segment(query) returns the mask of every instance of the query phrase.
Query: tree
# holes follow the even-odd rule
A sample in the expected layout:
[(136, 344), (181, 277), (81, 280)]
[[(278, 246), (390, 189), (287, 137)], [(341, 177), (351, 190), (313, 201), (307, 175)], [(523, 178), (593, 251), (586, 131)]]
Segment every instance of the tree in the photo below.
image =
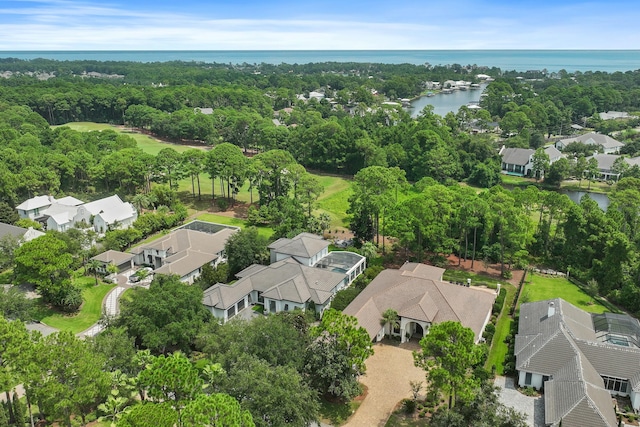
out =
[(209, 320), (211, 315), (202, 304), (202, 290), (196, 286), (189, 286), (181, 282), (178, 276), (155, 275), (148, 290), (143, 288), (137, 288), (130, 301), (122, 301), (121, 312), (115, 324), (126, 328), (129, 335), (135, 338), (136, 344), (157, 353), (166, 353), (171, 350), (181, 350), (189, 353), (191, 345), (203, 323)]
[(591, 184), (592, 181), (596, 179), (599, 175), (598, 160), (594, 157), (592, 157), (588, 159), (587, 164), (587, 170), (586, 168), (587, 177), (589, 181), (589, 185), (588, 189), (590, 190)]
[(581, 182), (584, 177), (585, 172), (587, 169), (587, 161), (584, 155), (581, 155), (576, 158), (576, 161), (573, 170), (574, 175), (579, 179), (579, 189), (581, 186)]
[(229, 268), (229, 279), (235, 276), (236, 273), (253, 264), (263, 264), (269, 261), (269, 253), (267, 249), (267, 239), (259, 234), (258, 230), (254, 227), (250, 227), (233, 234), (227, 241), (225, 247), (225, 251), (227, 255)]
[(256, 427), (273, 427), (286, 425), (294, 427), (300, 427), (307, 426), (318, 417), (319, 406), (317, 393), (308, 386), (303, 378), (296, 370), (289, 366), (271, 366), (265, 361), (250, 355), (246, 354), (240, 356), (230, 368), (227, 377), (221, 385), (222, 390), (232, 396), (239, 401), (242, 408), (250, 412)]
[(11, 234), (7, 234), (0, 237), (0, 271), (13, 266), (14, 262), (14, 256), (16, 249), (18, 249), (20, 245), (20, 240), (15, 236)]
[(85, 264), (85, 268), (86, 272), (88, 272), (93, 273), (95, 280), (95, 286), (98, 286), (98, 272), (101, 267), (102, 267), (102, 263), (99, 261), (95, 259), (91, 259)]
[(117, 424), (117, 427), (175, 427), (179, 420), (177, 411), (175, 411), (170, 402), (160, 403), (142, 402), (133, 406), (123, 414)]
[(551, 185), (558, 186), (559, 188), (561, 182), (569, 177), (570, 173), (570, 166), (569, 161), (565, 158), (561, 158), (552, 164), (548, 174), (545, 178), (545, 183)]
[(203, 381), (199, 376), (198, 372), (186, 356), (179, 352), (176, 352), (168, 356), (161, 355), (156, 357), (152, 357), (150, 364), (138, 375), (138, 382), (146, 391), (147, 396), (154, 402), (173, 402), (173, 407), (180, 413), (186, 402), (193, 400), (196, 396), (202, 392)]
[(463, 327), (459, 322), (448, 321), (431, 326), (428, 334), (424, 336), (420, 343), (421, 350), (414, 352), (414, 359), (416, 366), (426, 369), (429, 385), (435, 389), (441, 389), (449, 394), (449, 408), (453, 408), (454, 400), (460, 398), (467, 401), (472, 395), (472, 391), (476, 381), (471, 375), (471, 369), (481, 361), (482, 349), (475, 344), (475, 334), (471, 329)]
[(532, 172), (537, 182), (548, 170), (550, 165), (550, 160), (548, 154), (544, 150), (544, 148), (540, 147), (535, 152), (532, 157)]
[(40, 385), (33, 389), (33, 393), (42, 405), (44, 410), (63, 418), (66, 426), (71, 427), (71, 414), (81, 415), (82, 425), (86, 425), (85, 416), (94, 409), (107, 393), (110, 387), (110, 375), (102, 370), (104, 361), (95, 353), (91, 349), (87, 342), (79, 339), (69, 332), (58, 332), (44, 338), (41, 359), (39, 364), (40, 372)]
[(389, 335), (393, 335), (394, 330), (400, 327), (399, 322), (400, 318), (396, 310), (392, 309), (386, 309), (383, 313), (380, 321), (382, 326), (389, 326)]
[(15, 251), (15, 260), (16, 266), (14, 272), (19, 283), (33, 283), (45, 299), (58, 306), (64, 306), (64, 300), (72, 290), (70, 279), (70, 270), (74, 259), (67, 251), (67, 244), (50, 233), (25, 243)]
[(324, 314), (319, 326), (312, 328), (311, 333), (312, 341), (307, 350), (305, 371), (311, 378), (311, 383), (320, 391), (348, 401), (360, 393), (358, 379), (366, 370), (365, 361), (373, 352), (370, 337), (364, 328), (358, 326), (357, 321), (354, 317), (346, 315), (334, 309), (328, 309)]
[(33, 306), (32, 300), (26, 297), (25, 293), (21, 291), (16, 287), (11, 287), (7, 288), (0, 288), (0, 315), (7, 319), (19, 319), (25, 321), (31, 320), (31, 310)]
[(184, 427), (255, 427), (250, 411), (243, 410), (237, 400), (227, 394), (219, 393), (210, 395), (200, 394), (192, 401), (185, 406), (182, 416), (182, 423)]

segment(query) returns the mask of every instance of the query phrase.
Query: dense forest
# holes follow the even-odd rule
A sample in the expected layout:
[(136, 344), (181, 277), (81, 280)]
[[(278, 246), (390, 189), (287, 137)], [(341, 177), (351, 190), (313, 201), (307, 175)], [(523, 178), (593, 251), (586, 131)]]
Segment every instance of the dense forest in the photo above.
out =
[[(33, 225), (18, 218), (14, 207), (34, 194), (73, 195), (89, 201), (115, 192), (144, 212), (129, 230), (111, 230), (99, 241), (101, 248), (122, 250), (149, 235), (182, 222), (206, 185), (218, 208), (229, 207), (242, 187), (249, 185), (252, 205), (246, 216), (251, 225), (270, 225), (276, 238), (305, 231), (323, 233), (331, 219), (316, 213), (315, 202), (324, 189), (310, 170), (352, 177), (348, 219), (358, 247), (392, 249), (397, 257), (443, 264), (450, 253), (481, 263), (500, 263), (504, 278), (514, 269), (541, 264), (567, 272), (595, 292), (637, 315), (640, 304), (640, 232), (640, 170), (631, 168), (610, 190), (610, 206), (605, 212), (586, 195), (578, 205), (555, 190), (562, 180), (572, 176), (582, 181), (585, 166), (567, 158), (548, 167), (546, 180), (511, 190), (501, 186), (499, 146), (538, 148), (580, 126), (611, 134), (626, 143), (624, 153), (633, 156), (640, 152), (637, 114), (623, 121), (602, 121), (595, 113), (611, 110), (634, 112), (640, 111), (640, 71), (621, 73), (521, 73), (459, 65), (445, 67), (349, 63), (297, 64), (228, 64), (23, 61), (0, 59), (0, 222)], [(217, 325), (201, 307), (202, 289), (250, 265), (229, 257), (229, 271), (208, 272), (199, 286), (185, 287), (172, 277), (162, 277), (124, 302), (119, 319), (105, 319), (108, 331), (87, 342), (65, 334), (28, 337), (19, 322), (0, 322), (0, 353), (21, 356), (0, 358), (0, 390), (24, 383), (29, 409), (37, 406), (41, 418), (61, 420), (70, 426), (72, 413), (85, 421), (100, 406), (102, 415), (124, 426), (208, 425), (202, 408), (215, 407), (229, 416), (229, 425), (250, 426), (304, 425), (317, 418), (320, 396), (346, 401), (360, 392), (357, 377), (362, 374), (371, 344), (351, 318), (332, 311), (315, 327), (301, 314), (277, 315), (252, 322)], [(0, 241), (0, 269), (12, 268), (13, 279), (34, 283), (45, 300), (62, 309), (75, 310), (83, 300), (71, 281), (74, 270), (90, 271), (89, 257), (98, 251), (88, 243), (96, 239), (76, 230), (68, 233), (48, 233), (37, 245)], [(462, 80), (477, 82), (479, 72), (493, 76), (477, 109), (463, 108), (442, 118), (427, 107), (415, 120), (400, 105), (401, 99), (419, 96), (433, 81)], [(200, 146), (181, 152), (166, 147), (156, 155), (144, 152), (129, 135), (109, 130), (82, 133), (60, 125), (78, 121), (111, 123), (175, 142)], [(463, 401), (455, 414), (443, 413), (440, 421), (474, 416), (473, 406), (495, 405), (494, 391), (487, 389), (487, 401)], [(262, 256), (267, 242), (249, 233), (243, 243), (254, 251), (247, 260)], [(25, 319), (21, 302), (3, 310), (6, 317)], [(191, 192), (180, 200), (175, 190), (182, 179), (191, 179)], [(0, 414), (20, 427), (12, 405)], [(487, 387), (481, 369), (475, 387)], [(121, 412), (130, 402), (138, 402), (130, 412)], [(166, 410), (170, 400), (180, 412)]]

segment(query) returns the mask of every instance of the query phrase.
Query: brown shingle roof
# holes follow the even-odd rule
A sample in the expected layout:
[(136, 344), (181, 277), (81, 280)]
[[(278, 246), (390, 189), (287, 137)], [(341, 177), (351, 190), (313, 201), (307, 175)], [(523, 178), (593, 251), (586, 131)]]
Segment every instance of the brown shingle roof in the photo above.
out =
[(107, 264), (110, 263), (114, 263), (115, 265), (119, 265), (125, 262), (130, 261), (133, 257), (133, 255), (129, 253), (126, 253), (113, 250), (109, 250), (91, 258), (92, 260), (96, 260)]

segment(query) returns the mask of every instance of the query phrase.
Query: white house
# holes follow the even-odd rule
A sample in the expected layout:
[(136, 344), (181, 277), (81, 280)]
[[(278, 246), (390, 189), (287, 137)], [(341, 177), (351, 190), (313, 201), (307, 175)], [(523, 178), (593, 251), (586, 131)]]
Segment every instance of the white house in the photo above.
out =
[(154, 273), (170, 275), (175, 274), (180, 276), (180, 280), (186, 283), (192, 283), (201, 274), (202, 268), (206, 263), (214, 267), (225, 260), (225, 245), (229, 237), (238, 231), (238, 227), (225, 226), (217, 224), (207, 224), (215, 228), (208, 231), (197, 230), (199, 221), (195, 221), (175, 230), (163, 237), (133, 249), (134, 263), (138, 265), (148, 265), (154, 268)]
[(16, 207), (21, 218), (28, 218), (42, 223), (47, 230), (66, 231), (82, 221), (87, 225), (92, 225), (97, 232), (102, 233), (113, 227), (128, 228), (137, 218), (137, 210), (129, 203), (123, 202), (117, 194), (106, 198), (87, 203), (70, 196), (56, 199), (52, 196), (37, 196), (27, 200)]
[(617, 154), (624, 145), (625, 144), (606, 135), (593, 132), (591, 132), (579, 136), (560, 140), (555, 143), (555, 147), (560, 150), (563, 150), (568, 145), (573, 142), (579, 142), (588, 145), (593, 145), (594, 147), (600, 146), (605, 154)]
[(20, 243), (30, 241), (41, 236), (45, 234), (38, 230), (36, 230), (30, 227), (27, 229), (4, 223), (0, 223), (0, 238), (9, 235), (13, 236), (18, 239)]
[(251, 305), (258, 304), (263, 305), (265, 314), (297, 309), (306, 310), (312, 306), (320, 313), (330, 306), (331, 301), (336, 292), (350, 285), (366, 269), (366, 258), (358, 254), (345, 251), (328, 252), (329, 243), (321, 237), (307, 233), (302, 233), (292, 239), (281, 238), (269, 246), (271, 262), (269, 266), (254, 264), (237, 274), (238, 281), (231, 285), (219, 283), (206, 290), (204, 294), (203, 303), (214, 316), (226, 322), (241, 310)]

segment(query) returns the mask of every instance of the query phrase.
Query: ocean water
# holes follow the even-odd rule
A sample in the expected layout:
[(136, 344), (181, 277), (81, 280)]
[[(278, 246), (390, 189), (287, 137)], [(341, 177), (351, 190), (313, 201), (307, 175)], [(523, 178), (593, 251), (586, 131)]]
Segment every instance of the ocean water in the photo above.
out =
[(565, 70), (569, 72), (580, 71), (588, 71), (621, 72), (640, 69), (640, 50), (329, 50), (253, 51), (249, 50), (235, 51), (0, 51), (0, 58), (12, 58), (25, 59), (44, 58), (58, 60), (126, 61), (143, 62), (191, 61), (207, 63), (256, 64), (264, 63), (275, 64), (301, 64), (323, 62), (350, 62), (400, 64), (400, 63), (442, 65), (453, 64), (498, 67), (504, 71), (546, 70), (550, 72)]

